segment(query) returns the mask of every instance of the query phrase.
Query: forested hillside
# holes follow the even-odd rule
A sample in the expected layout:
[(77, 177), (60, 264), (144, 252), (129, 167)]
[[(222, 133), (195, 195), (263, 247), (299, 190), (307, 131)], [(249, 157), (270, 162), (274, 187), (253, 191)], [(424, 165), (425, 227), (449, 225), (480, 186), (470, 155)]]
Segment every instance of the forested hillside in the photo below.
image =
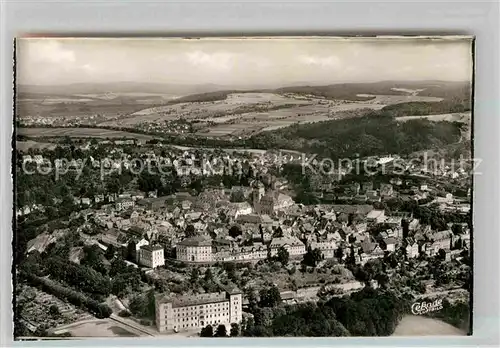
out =
[(442, 122), (435, 122), (418, 119), (402, 123), (395, 121), (393, 117), (389, 116), (385, 112), (379, 113), (373, 112), (363, 117), (339, 120), (320, 122), (312, 124), (295, 125), (275, 131), (258, 134), (250, 139), (254, 146), (258, 148), (275, 148), (288, 149), (316, 153), (334, 159), (352, 156), (356, 154), (362, 157), (371, 155), (397, 153), (402, 154), (408, 154), (419, 150), (438, 148), (457, 142), (460, 138), (460, 129), (464, 126), (458, 123)]

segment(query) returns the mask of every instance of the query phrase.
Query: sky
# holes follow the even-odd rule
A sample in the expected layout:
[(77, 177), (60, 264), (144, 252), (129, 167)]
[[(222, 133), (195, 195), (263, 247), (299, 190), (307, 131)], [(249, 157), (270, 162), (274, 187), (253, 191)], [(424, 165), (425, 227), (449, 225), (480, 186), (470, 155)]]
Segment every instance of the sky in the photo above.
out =
[(276, 86), (307, 83), (316, 85), (350, 82), (369, 82), (389, 80), (435, 80), (470, 81), (472, 73), (472, 48), (470, 39), (462, 39), (368, 38), (347, 39), (343, 38), (257, 38), (153, 39), (141, 38), (127, 39), (105, 38), (25, 38), (17, 40), (16, 66), (18, 83), (37, 85), (59, 85), (75, 83), (99, 83), (129, 81), (180, 84), (203, 84)]

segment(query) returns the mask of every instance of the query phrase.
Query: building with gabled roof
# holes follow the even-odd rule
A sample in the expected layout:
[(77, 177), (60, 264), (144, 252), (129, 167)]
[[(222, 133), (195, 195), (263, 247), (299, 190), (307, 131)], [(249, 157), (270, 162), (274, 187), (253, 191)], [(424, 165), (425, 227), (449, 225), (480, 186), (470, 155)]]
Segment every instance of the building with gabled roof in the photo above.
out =
[(273, 238), (269, 245), (271, 256), (276, 256), (280, 247), (284, 247), (288, 252), (290, 256), (302, 255), (306, 253), (306, 249), (304, 243), (300, 241), (297, 237), (280, 237), (278, 238)]
[(156, 268), (165, 264), (164, 257), (164, 247), (157, 245), (144, 245), (139, 248), (139, 264), (151, 268)]
[(212, 248), (212, 240), (204, 236), (197, 236), (195, 237), (187, 238), (178, 243), (176, 247), (176, 258), (181, 261), (190, 262), (209, 262), (213, 261)]

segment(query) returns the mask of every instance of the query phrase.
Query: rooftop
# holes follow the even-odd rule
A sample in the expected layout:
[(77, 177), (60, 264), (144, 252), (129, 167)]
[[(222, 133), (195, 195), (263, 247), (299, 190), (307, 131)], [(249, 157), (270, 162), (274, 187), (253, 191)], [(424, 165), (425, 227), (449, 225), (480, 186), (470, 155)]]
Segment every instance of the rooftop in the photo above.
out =
[(211, 246), (212, 244), (212, 240), (208, 239), (207, 237), (201, 236), (194, 236), (196, 237), (187, 238), (178, 243), (178, 245), (187, 246)]
[(228, 301), (228, 295), (235, 294), (239, 294), (242, 292), (235, 288), (236, 290), (232, 289), (228, 289), (225, 291), (211, 293), (207, 293), (194, 295), (185, 295), (168, 297), (158, 298), (157, 296), (157, 300), (165, 303), (172, 303), (173, 308), (185, 307), (189, 306), (209, 304)]
[(159, 245), (152, 246), (150, 245), (143, 245), (145, 246), (141, 246), (140, 249), (146, 250), (152, 252), (154, 251), (163, 250), (163, 247)]

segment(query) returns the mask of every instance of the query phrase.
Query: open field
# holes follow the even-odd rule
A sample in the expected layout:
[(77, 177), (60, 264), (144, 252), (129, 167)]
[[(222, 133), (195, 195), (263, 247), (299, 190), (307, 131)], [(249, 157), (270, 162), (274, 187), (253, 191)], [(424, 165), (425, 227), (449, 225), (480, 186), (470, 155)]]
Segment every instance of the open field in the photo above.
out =
[(56, 145), (51, 143), (40, 142), (29, 140), (25, 141), (16, 141), (16, 149), (20, 150), (21, 151), (26, 151), (31, 148), (34, 149), (53, 149), (57, 146)]
[[(194, 123), (194, 132), (200, 136), (209, 137), (245, 138), (264, 131), (270, 131), (296, 124), (307, 123), (361, 116), (368, 110), (379, 110), (389, 105), (411, 102), (438, 102), (443, 100), (437, 92), (432, 96), (421, 96), (429, 86), (388, 84), (382, 84), (382, 88), (377, 88), (378, 84), (372, 84), (349, 86), (339, 85), (316, 87), (253, 91), (228, 91), (216, 92), (214, 96), (201, 94), (182, 98), (182, 93), (163, 93), (159, 90), (151, 91), (137, 89), (114, 92), (99, 91), (83, 93), (50, 94), (24, 93), (23, 98), (19, 99), (17, 114), (24, 119), (25, 124), (36, 126), (38, 117), (43, 117), (43, 124), (58, 126), (86, 125), (100, 127), (122, 128), (131, 130), (138, 129), (149, 131), (175, 133), (177, 129), (174, 121), (183, 120)], [(94, 130), (88, 131), (84, 128), (79, 128), (74, 131), (56, 131), (52, 135), (45, 129), (43, 136), (102, 137), (116, 137), (127, 136), (152, 139), (146, 136), (132, 135), (121, 132)], [(435, 119), (453, 120), (458, 116), (434, 115)], [(355, 88), (346, 94), (341, 92), (346, 88)], [(406, 121), (406, 115), (399, 120)], [(34, 136), (32, 129), (28, 135)], [(173, 101), (177, 96), (181, 99)]]
[(139, 139), (140, 140), (147, 140), (154, 139), (154, 136), (127, 132), (104, 129), (88, 128), (27, 128), (19, 127), (17, 130), (17, 134), (30, 137), (62, 137), (66, 136), (80, 138), (94, 137), (95, 138), (123, 138), (123, 137)]
[(228, 95), (228, 98), (224, 100), (201, 102), (191, 102), (147, 108), (131, 114), (128, 117), (101, 123), (104, 126), (115, 126), (130, 127), (142, 123), (155, 123), (178, 119), (182, 118), (192, 120), (212, 120), (220, 117), (229, 116), (251, 112), (267, 111), (268, 109), (292, 107), (296, 105), (308, 105), (309, 101), (298, 100), (270, 93), (238, 93)]
[(415, 116), (405, 116), (397, 117), (396, 120), (404, 122), (409, 120), (418, 119), (426, 119), (432, 121), (443, 121), (456, 122), (469, 123), (471, 120), (471, 112), (463, 112), (465, 113), (442, 114), (431, 115)]
[(361, 94), (356, 95), (362, 97), (375, 97), (368, 102), (375, 104), (383, 104), (388, 105), (401, 103), (416, 102), (439, 102), (443, 100), (443, 98), (431, 97), (426, 96), (406, 95), (383, 95)]
[(255, 93), (236, 93), (228, 94), (226, 99), (202, 102), (188, 102), (145, 109), (134, 113), (126, 117), (101, 123), (99, 125), (108, 126), (133, 127), (142, 123), (160, 123), (166, 121), (176, 120), (181, 118), (201, 122), (197, 134), (209, 137), (246, 137), (262, 131), (269, 131), (300, 123), (310, 123), (345, 117), (341, 112), (356, 112), (362, 110), (379, 110), (387, 105), (412, 101), (441, 101), (442, 98), (396, 95), (362, 95), (373, 99), (359, 101), (337, 100), (331, 100), (321, 97), (307, 96), (291, 93), (287, 93), (282, 95), (273, 93)]
[(422, 316), (406, 315), (408, 316), (404, 316), (396, 328), (392, 336), (460, 336), (465, 335), (467, 333), (451, 325), (440, 320), (435, 319)]

